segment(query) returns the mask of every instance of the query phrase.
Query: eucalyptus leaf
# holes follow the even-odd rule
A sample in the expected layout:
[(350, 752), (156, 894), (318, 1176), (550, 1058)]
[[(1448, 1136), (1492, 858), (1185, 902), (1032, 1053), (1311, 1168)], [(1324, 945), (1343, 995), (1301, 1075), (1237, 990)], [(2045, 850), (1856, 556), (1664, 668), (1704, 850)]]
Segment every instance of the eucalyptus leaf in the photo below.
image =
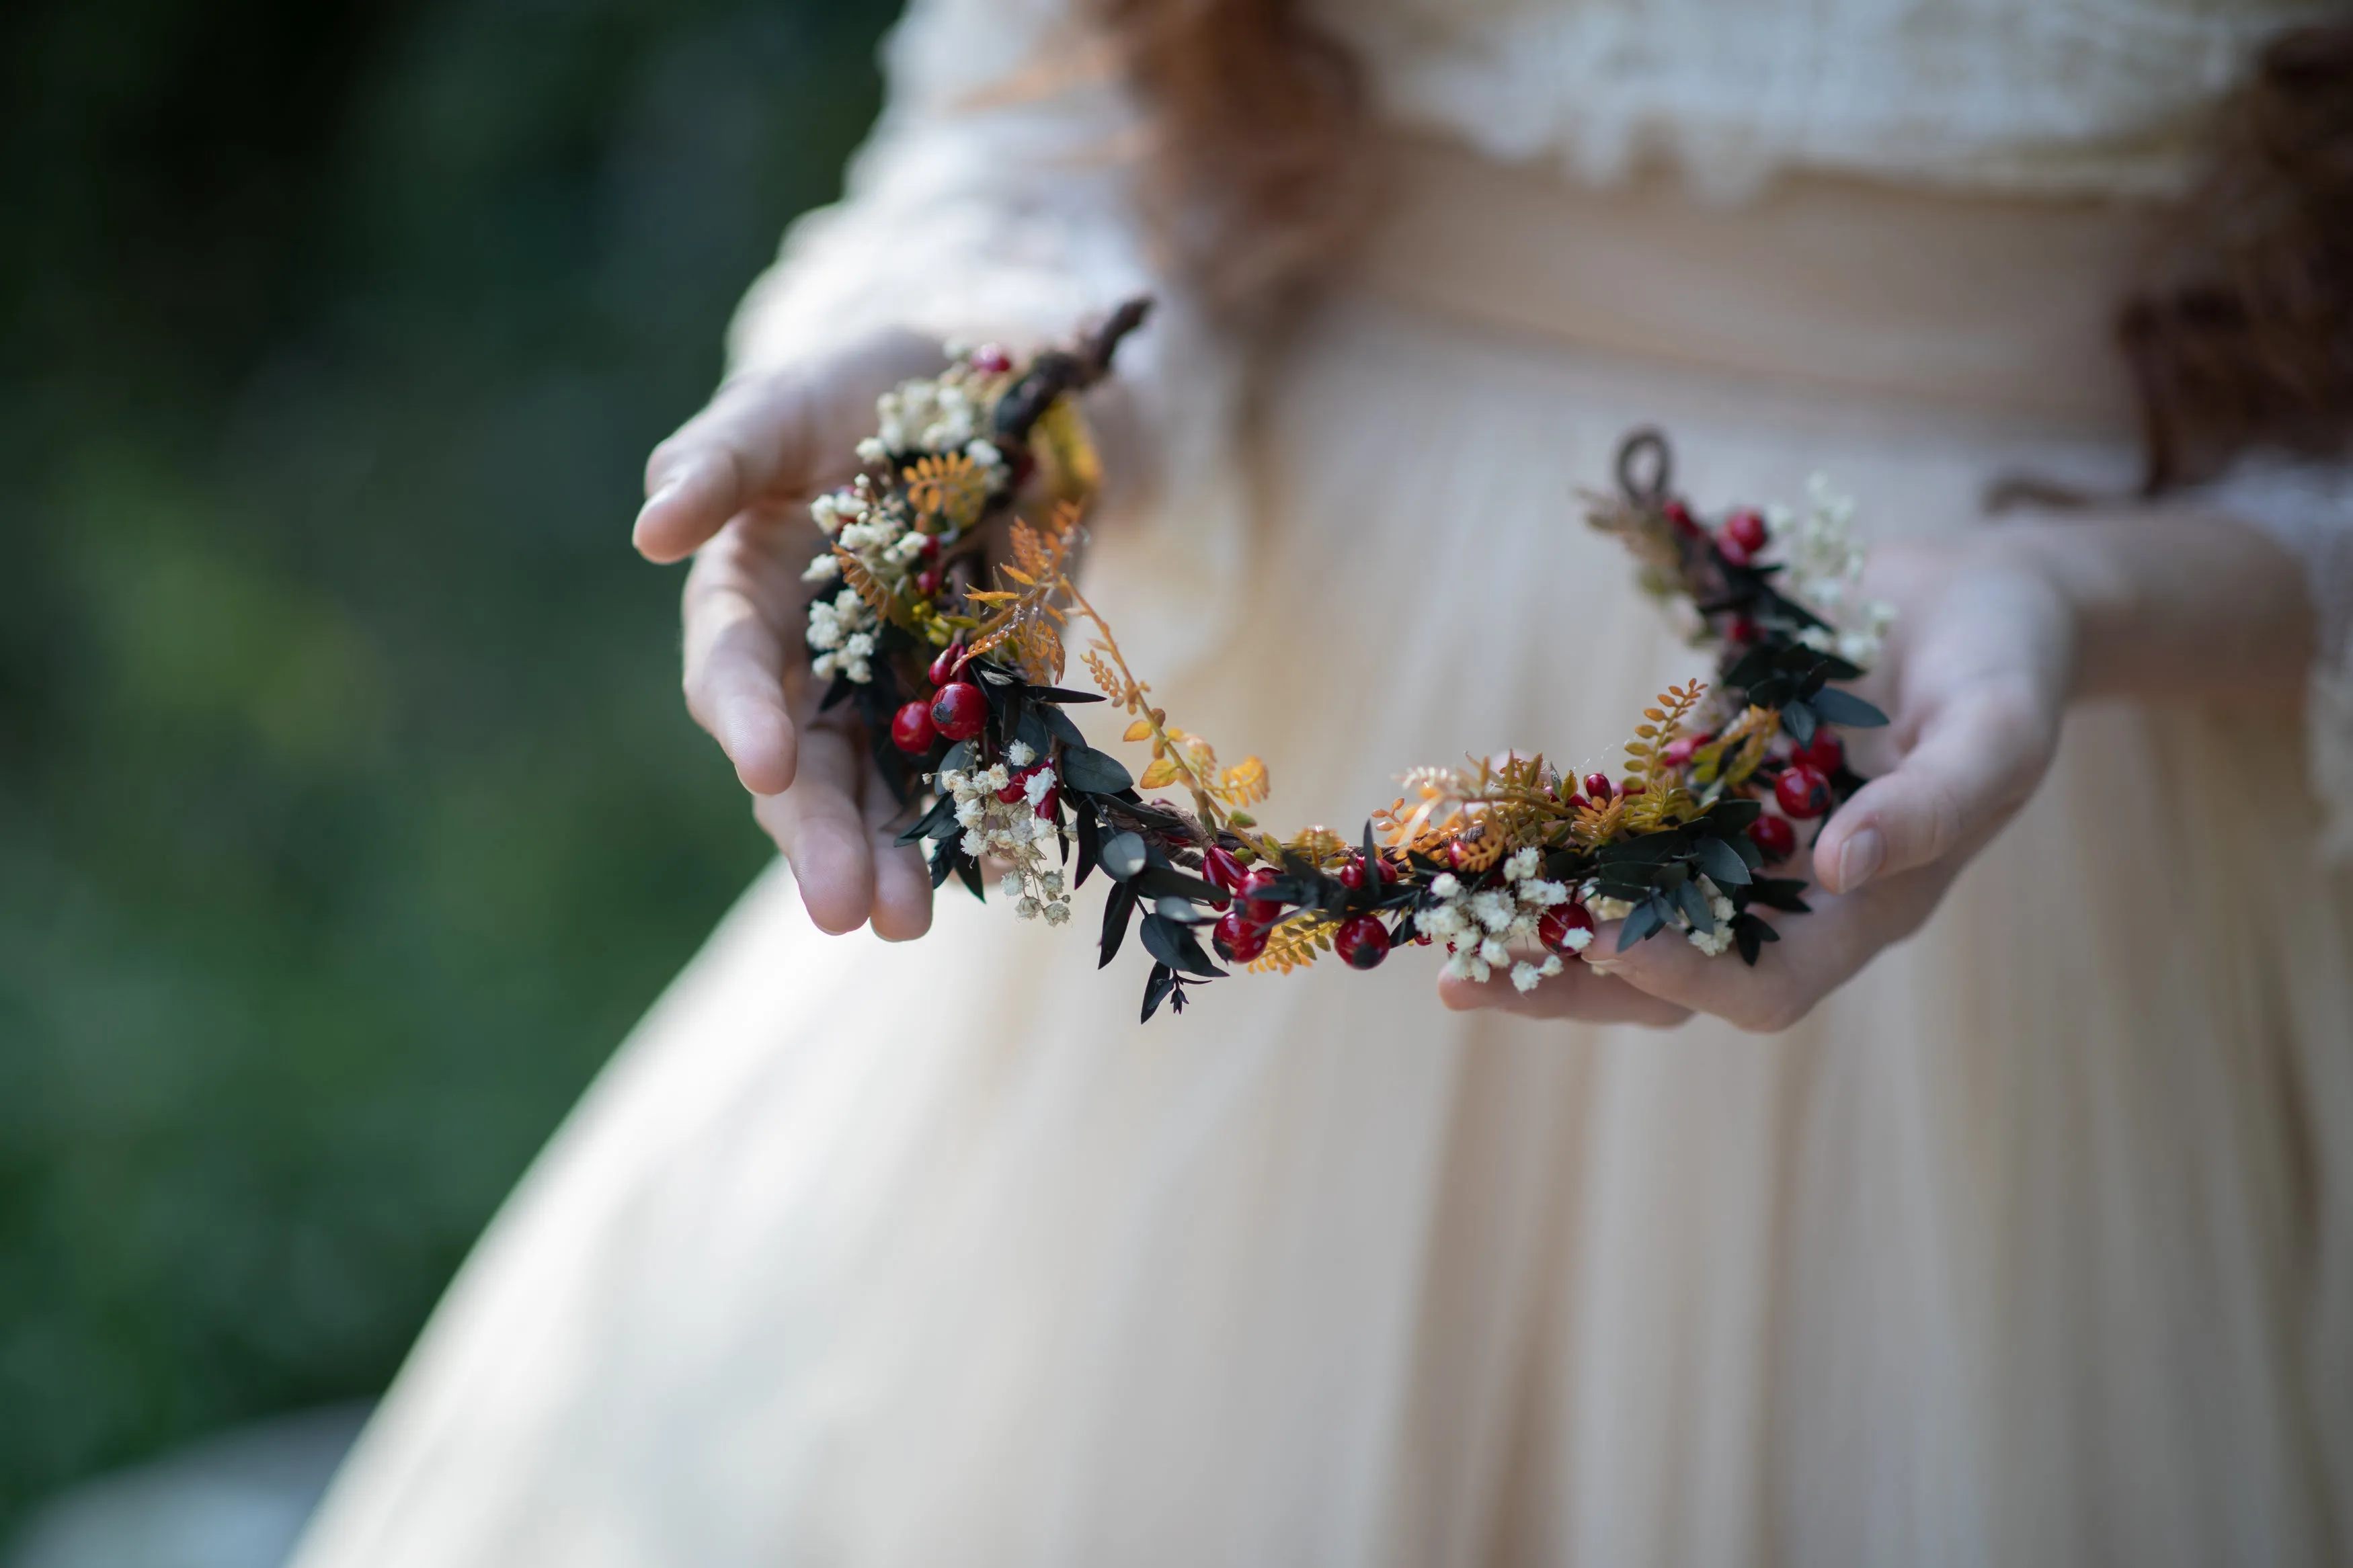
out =
[(974, 752), (970, 740), (955, 742), (944, 755), (939, 765), (939, 772), (967, 772), (973, 764)]
[(936, 831), (944, 822), (952, 828), (955, 823), (955, 802), (953, 796), (943, 795), (927, 812), (897, 836), (895, 842), (902, 847), (927, 838), (944, 838), (947, 832)]
[(1141, 1021), (1148, 1022), (1163, 1002), (1177, 986), (1177, 980), (1174, 972), (1165, 963), (1155, 963), (1148, 977), (1141, 1014)]
[(1710, 900), (1695, 882), (1685, 882), (1676, 888), (1675, 896), (1684, 916), (1694, 930), (1704, 935), (1714, 933), (1715, 922)]
[(1083, 734), (1079, 728), (1060, 708), (1044, 704), (1037, 710), (1045, 729), (1067, 746), (1074, 748), (1083, 748), (1086, 744)]
[(1104, 697), (1098, 693), (1048, 687), (1029, 687), (1027, 694), (1031, 700), (1047, 704), (1094, 703), (1105, 700)]
[(1134, 877), (1134, 885), (1140, 895), (1176, 898), (1201, 902), (1219, 903), (1227, 897), (1212, 884), (1170, 867), (1148, 865)]
[(1124, 831), (1114, 835), (1103, 842), (1099, 852), (1100, 861), (1108, 875), (1122, 882), (1126, 882), (1148, 865), (1148, 848), (1144, 839), (1135, 833)]
[(1780, 721), (1783, 728), (1802, 746), (1811, 742), (1817, 725), (1815, 711), (1806, 701), (1792, 700), (1780, 709)]
[(1148, 952), (1173, 970), (1208, 978), (1223, 978), (1224, 973), (1212, 964), (1191, 931), (1156, 913), (1145, 915), (1140, 923), (1140, 935)]

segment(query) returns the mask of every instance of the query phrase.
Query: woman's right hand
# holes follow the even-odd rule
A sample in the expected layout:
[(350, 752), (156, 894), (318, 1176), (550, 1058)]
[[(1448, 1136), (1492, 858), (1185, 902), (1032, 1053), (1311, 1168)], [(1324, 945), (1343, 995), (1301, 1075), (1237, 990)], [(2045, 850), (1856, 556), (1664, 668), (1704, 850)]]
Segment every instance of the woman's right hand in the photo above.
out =
[(809, 592), (799, 576), (822, 542), (806, 510), (809, 498), (851, 476), (855, 444), (873, 429), (875, 396), (902, 380), (938, 371), (944, 361), (938, 345), (908, 331), (881, 332), (799, 364), (731, 378), (704, 409), (653, 450), (646, 468), (647, 500), (633, 528), (636, 548), (658, 563), (694, 557), (683, 595), (685, 699), (691, 714), (718, 742), (754, 800), (754, 816), (790, 863), (811, 920), (827, 932), (844, 933), (869, 922), (884, 940), (912, 940), (929, 928), (932, 888), (921, 854), (894, 845), (897, 804), (872, 768), (864, 732), (846, 706), (820, 715), (799, 619)]

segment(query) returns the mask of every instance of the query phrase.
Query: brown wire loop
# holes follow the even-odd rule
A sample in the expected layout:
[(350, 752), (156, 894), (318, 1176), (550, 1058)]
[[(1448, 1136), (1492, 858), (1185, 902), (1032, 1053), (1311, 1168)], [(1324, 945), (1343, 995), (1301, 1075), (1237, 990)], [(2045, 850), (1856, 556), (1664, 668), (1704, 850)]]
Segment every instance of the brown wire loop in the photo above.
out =
[(1654, 508), (1663, 503), (1671, 493), (1672, 462), (1671, 447), (1663, 432), (1654, 426), (1642, 426), (1630, 432), (1620, 442), (1615, 464), (1618, 481), (1629, 500), (1638, 505)]

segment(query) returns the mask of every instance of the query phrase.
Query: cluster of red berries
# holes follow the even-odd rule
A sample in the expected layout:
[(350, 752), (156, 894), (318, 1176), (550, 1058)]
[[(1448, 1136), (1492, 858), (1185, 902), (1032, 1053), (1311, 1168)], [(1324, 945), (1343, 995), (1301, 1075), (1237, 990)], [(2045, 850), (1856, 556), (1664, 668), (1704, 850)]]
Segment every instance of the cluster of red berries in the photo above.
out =
[(955, 742), (978, 735), (986, 725), (988, 710), (986, 697), (977, 685), (959, 678), (966, 655), (961, 644), (944, 650), (930, 667), (929, 678), (935, 689), (931, 699), (912, 700), (901, 707), (893, 717), (891, 732), (893, 742), (901, 751), (916, 755), (926, 754), (940, 737)]
[[(1282, 877), (1273, 868), (1262, 865), (1245, 870), (1232, 853), (1214, 847), (1205, 853), (1204, 874), (1229, 905), (1213, 928), (1212, 942), (1221, 957), (1231, 963), (1249, 963), (1263, 954), (1272, 925), (1282, 917), (1283, 904), (1264, 896)], [(1388, 930), (1376, 915), (1361, 914), (1342, 921), (1334, 934), (1334, 949), (1348, 965), (1360, 970), (1376, 967), (1385, 959), (1393, 942)], [(1366, 887), (1368, 877), (1377, 874), (1382, 883), (1394, 883), (1398, 871), (1383, 858), (1374, 860), (1375, 871), (1369, 873), (1363, 855), (1352, 856), (1335, 876), (1352, 893)]]
[(1807, 821), (1824, 816), (1835, 803), (1829, 778), (1843, 765), (1843, 746), (1827, 727), (1818, 729), (1810, 743), (1797, 748), (1780, 763), (1773, 780), (1773, 798), (1782, 816), (1761, 816), (1747, 827), (1748, 836), (1771, 863), (1787, 860), (1798, 847), (1793, 821)]

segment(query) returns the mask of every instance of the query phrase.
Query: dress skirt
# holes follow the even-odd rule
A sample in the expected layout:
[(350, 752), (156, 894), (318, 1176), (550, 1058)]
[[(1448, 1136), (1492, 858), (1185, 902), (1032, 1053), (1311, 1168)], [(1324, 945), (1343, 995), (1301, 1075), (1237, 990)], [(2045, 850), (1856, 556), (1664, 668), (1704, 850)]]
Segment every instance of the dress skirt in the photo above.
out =
[[(1140, 1027), (1141, 953), (1098, 972), (1088, 917), (1054, 931), (951, 889), (918, 943), (817, 932), (782, 864), (760, 878), (609, 1066), (480, 1241), (332, 1493), (299, 1560), (303, 1568), (1207, 1565), (2323, 1563), (2346, 1560), (2353, 1457), (2353, 895), (2316, 861), (2293, 715), (2105, 704), (2075, 712), (2050, 779), (1921, 930), (1784, 1034), (1553, 1025), (1441, 1009), (1430, 951), (1401, 948), (1381, 969), (1232, 978)], [(1832, 264), (1706, 237), (1767, 230), (1794, 195), (1715, 215), (1623, 197), (1514, 196), (1451, 178), (1413, 183), (1369, 259), (1268, 356), (1246, 438), (1255, 532), (1214, 654), (1158, 689), (1173, 720), (1271, 768), (1271, 826), (1357, 828), (1407, 766), (1513, 748), (1607, 767), (1661, 685), (1708, 673), (1577, 510), (1630, 425), (1663, 426), (1696, 505), (1798, 500), (1816, 469), (1857, 498), (1866, 539), (1991, 527), (1979, 498), (2005, 472), (2123, 475), (2130, 443), (2100, 407), (2097, 321), (2050, 320), (2106, 282), (2042, 218), (1856, 189), (1822, 195), (1852, 227)], [(1090, 596), (1113, 619), (1156, 591), (1106, 530)], [(1564, 276), (1553, 225), (1623, 256)]]

